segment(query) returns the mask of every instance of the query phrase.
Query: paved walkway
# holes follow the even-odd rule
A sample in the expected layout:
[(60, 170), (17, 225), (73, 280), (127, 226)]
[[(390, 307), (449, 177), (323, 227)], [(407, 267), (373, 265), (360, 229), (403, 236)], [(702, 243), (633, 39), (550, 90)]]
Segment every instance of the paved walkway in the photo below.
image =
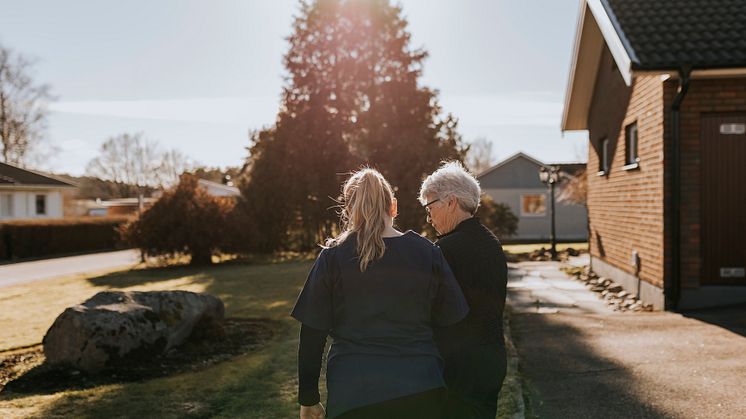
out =
[(17, 284), (48, 279), (61, 276), (89, 273), (112, 269), (129, 267), (139, 262), (140, 258), (139, 250), (129, 250), (91, 254), (9, 264), (0, 265), (0, 288)]
[(647, 313), (613, 312), (596, 294), (586, 290), (583, 284), (565, 276), (556, 262), (525, 262), (511, 265), (508, 301), (512, 311), (511, 324), (513, 340), (518, 352), (521, 371), (527, 382), (526, 395), (530, 401), (526, 417), (562, 418), (746, 418), (746, 307), (712, 310), (681, 314), (666, 312)]

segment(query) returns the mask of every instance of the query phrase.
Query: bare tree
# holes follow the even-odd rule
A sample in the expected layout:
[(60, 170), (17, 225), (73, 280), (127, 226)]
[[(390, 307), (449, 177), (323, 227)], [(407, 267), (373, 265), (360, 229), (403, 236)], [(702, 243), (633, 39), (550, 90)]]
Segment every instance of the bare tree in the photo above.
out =
[(469, 170), (476, 174), (478, 174), (492, 166), (495, 161), (493, 154), (493, 143), (488, 140), (484, 137), (478, 137), (470, 143), (466, 154), (465, 163)]
[(182, 174), (193, 170), (196, 168), (196, 164), (189, 159), (184, 153), (176, 149), (172, 149), (161, 153), (160, 164), (157, 173), (158, 182), (157, 186), (161, 188), (168, 188), (177, 184)]
[(571, 204), (586, 205), (587, 201), (587, 169), (583, 169), (574, 174), (563, 174), (563, 181), (560, 187), (558, 198), (557, 198), (559, 202), (565, 202)]
[(46, 128), (46, 102), (52, 99), (49, 86), (42, 84), (35, 84), (30, 74), (33, 65), (32, 61), (0, 44), (0, 143), (1, 151), (0, 156), (4, 162), (22, 165), (26, 162), (30, 153), (36, 148), (42, 140), (42, 136)]
[(145, 139), (142, 133), (131, 134), (125, 133), (110, 138), (101, 145), (99, 155), (88, 163), (86, 171), (87, 175), (114, 182), (117, 187), (117, 194), (121, 196), (132, 196), (142, 192), (147, 188), (161, 188), (171, 186), (178, 180), (179, 175), (192, 166), (183, 154), (177, 150), (161, 152), (157, 142)]

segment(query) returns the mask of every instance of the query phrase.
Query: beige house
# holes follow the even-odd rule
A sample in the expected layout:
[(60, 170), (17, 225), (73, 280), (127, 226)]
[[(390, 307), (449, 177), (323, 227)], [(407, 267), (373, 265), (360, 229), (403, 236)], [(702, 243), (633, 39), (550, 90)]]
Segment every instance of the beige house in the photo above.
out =
[(60, 218), (64, 216), (63, 194), (76, 188), (74, 185), (28, 169), (5, 163), (0, 163), (0, 221), (23, 219), (46, 218)]

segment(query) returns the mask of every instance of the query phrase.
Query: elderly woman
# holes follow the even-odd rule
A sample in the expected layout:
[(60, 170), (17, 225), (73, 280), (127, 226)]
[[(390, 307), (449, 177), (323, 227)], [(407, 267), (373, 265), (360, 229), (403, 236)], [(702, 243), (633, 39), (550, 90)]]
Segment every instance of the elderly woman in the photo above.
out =
[(437, 244), (441, 249), (457, 280), (470, 307), (470, 312), (464, 320), (451, 326), (435, 329), (435, 341), (445, 361), (444, 377), (448, 388), (448, 401), (444, 418), (495, 418), (499, 391), (505, 376), (507, 364), (503, 336), (502, 319), (506, 295), (507, 271), (506, 261), (499, 239), (475, 217), (480, 199), (480, 187), (477, 180), (457, 161), (444, 164), (423, 181), (420, 192), (420, 200), (428, 214), (428, 220), (438, 233)]

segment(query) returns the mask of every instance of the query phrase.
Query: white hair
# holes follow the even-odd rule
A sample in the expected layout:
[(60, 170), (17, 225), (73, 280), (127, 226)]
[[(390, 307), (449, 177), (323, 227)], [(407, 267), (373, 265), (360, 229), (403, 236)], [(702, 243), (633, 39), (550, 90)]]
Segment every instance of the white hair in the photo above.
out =
[(455, 197), (461, 209), (473, 215), (479, 206), (481, 191), (478, 180), (471, 173), (467, 171), (459, 161), (444, 162), (439, 168), (425, 179), (420, 187), (419, 199), (424, 206), (427, 202), (427, 195), (432, 199), (446, 199), (452, 196)]

